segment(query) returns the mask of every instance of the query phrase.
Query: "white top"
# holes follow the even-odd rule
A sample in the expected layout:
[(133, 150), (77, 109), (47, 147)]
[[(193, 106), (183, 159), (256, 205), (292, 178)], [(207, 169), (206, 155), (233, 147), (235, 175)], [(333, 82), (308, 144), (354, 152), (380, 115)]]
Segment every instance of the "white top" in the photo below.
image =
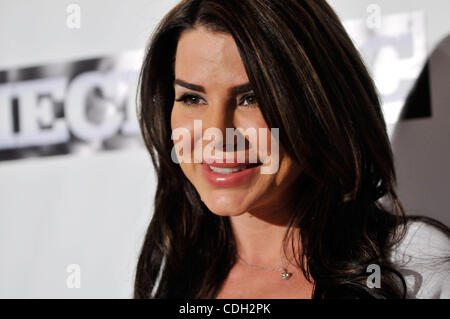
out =
[(443, 233), (435, 227), (420, 221), (415, 221), (408, 224), (407, 232), (404, 238), (393, 250), (391, 254), (391, 259), (397, 267), (404, 277), (407, 285), (407, 298), (412, 299), (450, 299), (450, 239)]

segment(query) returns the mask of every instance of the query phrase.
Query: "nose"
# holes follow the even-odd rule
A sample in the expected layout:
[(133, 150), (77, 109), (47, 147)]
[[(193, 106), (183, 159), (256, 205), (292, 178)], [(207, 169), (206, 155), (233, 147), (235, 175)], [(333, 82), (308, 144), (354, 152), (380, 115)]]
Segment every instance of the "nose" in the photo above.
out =
[(234, 111), (230, 105), (225, 100), (221, 100), (213, 103), (209, 106), (204, 119), (203, 118), (205, 128), (216, 128), (220, 130), (225, 134), (226, 128), (234, 128), (233, 119), (234, 115)]
[[(224, 151), (226, 148), (226, 143), (235, 145), (233, 141), (226, 141), (226, 128), (235, 129), (234, 124), (234, 111), (233, 107), (229, 105), (226, 101), (217, 101), (209, 105), (208, 109), (203, 118), (203, 133), (209, 129), (219, 130), (222, 135), (222, 144)], [(208, 144), (212, 141), (206, 141), (205, 145)]]

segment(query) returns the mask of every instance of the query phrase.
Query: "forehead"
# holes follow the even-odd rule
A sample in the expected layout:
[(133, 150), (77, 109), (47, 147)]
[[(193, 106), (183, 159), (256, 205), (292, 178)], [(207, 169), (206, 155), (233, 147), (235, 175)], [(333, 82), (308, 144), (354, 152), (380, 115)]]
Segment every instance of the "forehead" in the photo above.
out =
[(226, 82), (232, 85), (248, 82), (248, 78), (236, 44), (232, 36), (228, 34), (209, 31), (202, 27), (183, 32), (178, 43), (175, 62), (175, 74), (177, 78), (200, 84), (219, 82)]

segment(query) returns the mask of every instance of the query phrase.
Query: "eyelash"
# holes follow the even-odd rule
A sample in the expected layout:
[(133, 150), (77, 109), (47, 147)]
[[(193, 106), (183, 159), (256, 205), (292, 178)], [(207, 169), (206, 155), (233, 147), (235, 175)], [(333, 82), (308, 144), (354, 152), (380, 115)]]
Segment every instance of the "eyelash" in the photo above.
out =
[[(174, 101), (181, 102), (186, 106), (189, 107), (194, 107), (199, 105), (201, 104), (194, 104), (196, 103), (190, 104), (188, 103), (189, 99), (203, 99), (203, 98), (197, 95), (189, 93), (185, 93), (179, 98)], [(250, 93), (242, 97), (239, 105), (241, 105), (245, 99), (251, 98), (256, 99), (256, 97), (254, 93)], [(245, 107), (251, 108), (256, 107), (257, 103), (258, 102), (253, 102), (253, 104), (245, 105)]]

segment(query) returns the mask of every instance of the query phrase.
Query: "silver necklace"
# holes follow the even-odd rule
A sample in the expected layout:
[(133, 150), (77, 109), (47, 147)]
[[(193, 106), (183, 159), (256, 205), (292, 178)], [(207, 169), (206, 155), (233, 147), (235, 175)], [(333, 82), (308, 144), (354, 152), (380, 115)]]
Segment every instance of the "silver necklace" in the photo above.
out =
[(281, 272), (281, 279), (283, 280), (287, 280), (293, 275), (287, 271), (285, 267), (272, 268), (250, 265), (238, 255), (239, 260), (241, 263), (249, 268), (258, 270), (271, 271), (276, 271)]

